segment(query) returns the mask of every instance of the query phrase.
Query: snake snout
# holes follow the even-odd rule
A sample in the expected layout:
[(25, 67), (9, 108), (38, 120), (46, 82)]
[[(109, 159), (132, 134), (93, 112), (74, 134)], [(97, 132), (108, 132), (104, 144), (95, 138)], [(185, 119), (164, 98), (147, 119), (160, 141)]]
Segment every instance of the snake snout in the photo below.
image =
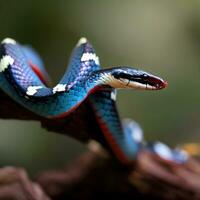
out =
[(168, 86), (168, 82), (165, 80), (164, 80), (162, 88), (166, 88)]
[(167, 81), (155, 76), (151, 76), (153, 77), (150, 77), (148, 81), (151, 83), (149, 84), (153, 86), (153, 89), (158, 90), (166, 88), (168, 86), (168, 82)]
[(165, 80), (161, 81), (160, 80), (160, 84), (158, 84), (157, 89), (163, 89), (167, 87), (168, 86), (168, 82)]

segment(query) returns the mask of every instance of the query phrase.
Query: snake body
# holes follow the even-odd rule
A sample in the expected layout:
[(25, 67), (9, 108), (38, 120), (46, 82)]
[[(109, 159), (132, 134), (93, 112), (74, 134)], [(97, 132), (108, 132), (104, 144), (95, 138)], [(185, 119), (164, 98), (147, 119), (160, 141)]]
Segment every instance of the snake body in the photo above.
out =
[[(122, 125), (115, 103), (116, 95), (116, 89), (121, 88), (148, 90), (158, 90), (166, 87), (167, 83), (162, 79), (144, 71), (129, 67), (115, 67), (107, 69), (101, 69), (98, 56), (96, 54), (94, 49), (86, 38), (81, 38), (73, 51), (66, 71), (64, 75), (56, 86), (52, 88), (47, 86), (49, 78), (42, 61), (37, 53), (30, 47), (21, 45), (12, 39), (6, 38), (1, 42), (0, 51), (0, 88), (12, 98), (20, 104), (38, 115), (48, 118), (60, 118), (70, 114), (83, 102), (88, 99), (94, 111), (98, 124), (102, 131), (103, 135), (113, 152), (120, 161), (126, 164), (131, 163), (135, 160), (137, 153), (142, 145), (142, 141), (136, 137), (136, 129), (132, 122), (128, 122)], [(154, 151), (149, 147), (144, 147), (147, 149)]]

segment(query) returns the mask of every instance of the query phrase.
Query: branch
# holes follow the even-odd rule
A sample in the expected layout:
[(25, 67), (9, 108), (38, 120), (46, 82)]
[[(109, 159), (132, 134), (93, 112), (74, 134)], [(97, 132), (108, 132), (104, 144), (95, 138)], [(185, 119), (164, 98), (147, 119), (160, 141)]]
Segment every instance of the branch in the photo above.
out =
[(98, 138), (100, 134), (100, 130), (96, 124), (95, 117), (91, 110), (89, 103), (87, 103), (87, 101), (72, 113), (70, 115), (60, 119), (49, 119), (41, 117), (28, 110), (19, 104), (17, 103), (0, 90), (0, 102), (1, 100), (0, 109), (0, 118), (3, 119), (10, 119), (27, 120), (31, 120), (38, 121), (41, 123), (42, 127), (50, 131), (57, 133), (65, 134), (78, 140), (82, 142), (86, 142), (90, 139), (101, 140)]
[[(84, 198), (85, 199), (101, 199), (109, 196), (115, 198), (119, 197), (127, 199), (181, 199), (185, 200), (194, 199), (200, 199), (200, 162), (196, 159), (190, 158), (186, 164), (182, 165), (175, 165), (159, 158), (148, 152), (142, 151), (140, 152), (136, 161), (131, 168), (124, 167), (112, 157), (106, 156), (102, 156), (102, 148), (98, 146), (92, 149), (96, 149), (95, 153), (90, 151), (82, 156), (68, 167), (60, 170), (47, 171), (38, 175), (36, 180), (42, 187), (47, 194), (56, 200), (67, 199), (67, 198), (76, 199)], [(35, 120), (41, 123), (42, 127), (54, 132), (68, 135), (82, 142), (86, 142), (90, 139), (93, 139), (105, 146), (105, 143), (97, 136), (101, 135), (100, 131), (94, 120), (95, 118), (88, 103), (83, 104), (74, 112), (68, 117), (61, 119), (47, 119), (38, 116), (24, 108), (15, 102), (2, 92), (0, 90), (0, 97), (1, 101), (0, 108), (0, 118), (5, 119)], [(4, 193), (5, 185), (9, 194), (14, 194), (17, 192), (22, 195), (29, 194), (20, 199), (27, 199), (43, 200), (47, 199), (44, 192), (37, 185), (38, 191), (43, 194), (43, 198), (38, 198), (36, 193), (34, 193), (35, 183), (32, 183), (25, 175), (26, 184), (22, 184), (24, 178), (15, 179), (12, 172), (9, 176), (14, 184), (9, 184), (0, 174), (0, 199), (6, 199), (1, 197)], [(8, 174), (4, 169), (0, 169), (0, 173), (4, 174)], [(23, 173), (17, 172), (21, 178)], [(32, 197), (29, 193), (34, 194)]]
[(46, 195), (38, 184), (30, 181), (29, 178), (24, 170), (19, 168), (9, 167), (5, 167), (7, 168), (1, 168), (0, 171), (0, 199), (5, 200), (50, 200), (50, 198), (46, 196)]
[(111, 158), (106, 158), (94, 153), (90, 151), (83, 155), (68, 167), (61, 170), (52, 170), (41, 173), (37, 176), (36, 180), (51, 197), (56, 200), (69, 198), (76, 199), (103, 199), (108, 198), (115, 199), (125, 199), (129, 200), (136, 199), (146, 200), (155, 199), (167, 199), (174, 200), (178, 199), (185, 200), (200, 200), (200, 164), (197, 160), (191, 159), (184, 165), (175, 165), (160, 159), (152, 154), (145, 152), (140, 153), (133, 169), (128, 169), (118, 164)]

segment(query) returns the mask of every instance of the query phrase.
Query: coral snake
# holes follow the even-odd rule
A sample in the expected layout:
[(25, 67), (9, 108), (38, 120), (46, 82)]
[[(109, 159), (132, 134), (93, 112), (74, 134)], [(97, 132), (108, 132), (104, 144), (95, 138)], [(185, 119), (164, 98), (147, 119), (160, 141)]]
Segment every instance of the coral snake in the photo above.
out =
[(14, 40), (10, 38), (6, 38), (1, 42), (0, 51), (0, 88), (12, 98), (20, 104), (38, 115), (48, 118), (62, 118), (72, 112), (88, 98), (95, 114), (96, 119), (104, 137), (114, 154), (122, 163), (129, 164), (135, 160), (139, 150), (143, 149), (147, 150), (164, 159), (177, 163), (181, 163), (185, 161), (187, 156), (179, 150), (172, 150), (162, 143), (147, 144), (143, 142), (142, 132), (138, 124), (131, 120), (127, 120), (122, 123), (119, 116), (116, 106), (116, 89), (158, 90), (165, 88), (167, 86), (167, 82), (156, 76), (141, 70), (130, 67), (123, 66), (104, 69), (100, 67), (99, 59), (94, 49), (86, 38), (81, 38), (75, 47), (72, 53), (66, 72), (57, 85), (52, 88), (48, 87), (48, 75), (45, 69), (42, 61), (37, 53), (29, 46), (25, 46), (18, 43)]

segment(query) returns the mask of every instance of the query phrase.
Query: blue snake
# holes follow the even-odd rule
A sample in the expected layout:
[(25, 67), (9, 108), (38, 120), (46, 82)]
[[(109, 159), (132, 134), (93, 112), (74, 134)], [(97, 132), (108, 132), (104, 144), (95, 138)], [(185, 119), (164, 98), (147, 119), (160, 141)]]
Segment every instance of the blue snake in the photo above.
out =
[[(116, 89), (158, 90), (165, 88), (167, 86), (167, 82), (156, 76), (141, 70), (130, 67), (123, 66), (104, 69), (100, 67), (99, 59), (94, 49), (86, 38), (81, 38), (75, 47), (72, 53), (66, 72), (57, 85), (52, 88), (48, 86), (49, 79), (43, 63), (36, 51), (30, 47), (22, 45), (10, 38), (6, 38), (1, 42), (0, 49), (0, 88), (7, 94), (17, 102), (31, 111), (41, 116), (48, 118), (61, 118), (67, 116), (76, 109), (87, 99), (90, 103), (95, 114), (98, 124), (102, 131), (103, 136), (107, 142), (111, 150), (114, 154), (122, 163), (129, 164), (135, 160), (138, 152), (141, 148), (147, 149), (155, 154), (159, 154), (166, 147), (155, 145), (143, 145), (142, 136), (137, 125), (129, 120), (122, 124), (116, 107)], [(173, 151), (168, 151), (171, 156), (167, 156), (173, 161), (183, 160), (181, 156), (176, 156), (177, 153)], [(157, 151), (158, 148), (162, 150)]]

